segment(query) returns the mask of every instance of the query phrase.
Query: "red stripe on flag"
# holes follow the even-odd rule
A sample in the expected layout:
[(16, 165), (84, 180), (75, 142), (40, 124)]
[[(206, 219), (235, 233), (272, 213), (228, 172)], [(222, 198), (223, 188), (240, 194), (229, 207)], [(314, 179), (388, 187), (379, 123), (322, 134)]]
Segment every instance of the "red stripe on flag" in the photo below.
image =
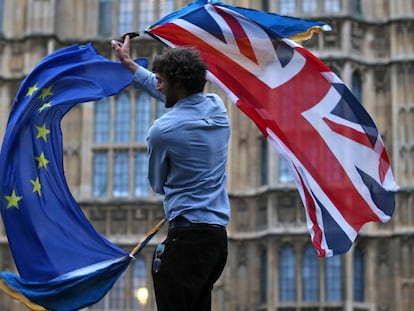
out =
[(219, 15), (225, 20), (233, 32), (236, 39), (237, 44), (242, 55), (244, 55), (258, 65), (258, 61), (256, 57), (249, 38), (237, 19), (225, 12), (217, 6), (214, 6)]
[(379, 174), (381, 182), (382, 183), (383, 183), (387, 172), (390, 168), (390, 162), (385, 148), (383, 147), (382, 146), (381, 156), (380, 154), (379, 170)]
[(332, 121), (325, 117), (323, 119), (328, 126), (329, 126), (331, 130), (358, 143), (366, 146), (371, 149), (372, 149), (372, 145), (366, 133), (363, 133), (356, 130), (350, 127), (342, 125)]

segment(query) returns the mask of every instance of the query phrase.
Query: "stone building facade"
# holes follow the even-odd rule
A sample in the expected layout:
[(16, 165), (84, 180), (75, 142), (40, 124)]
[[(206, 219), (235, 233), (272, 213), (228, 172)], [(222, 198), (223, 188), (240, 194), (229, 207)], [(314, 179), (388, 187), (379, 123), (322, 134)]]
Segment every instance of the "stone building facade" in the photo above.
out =
[[(317, 258), (311, 245), (302, 203), (284, 163), (270, 147), (252, 122), (226, 99), (232, 130), (228, 168), (228, 187), (232, 208), (232, 218), (229, 228), (229, 254), (227, 266), (214, 291), (213, 311), (414, 311), (414, 154), (414, 0), (232, 0), (225, 3), (260, 9), (281, 14), (325, 21), (332, 26), (333, 31), (319, 34), (303, 44), (336, 72), (360, 100), (378, 126), (390, 156), (395, 177), (401, 188), (397, 195), (396, 212), (388, 224), (369, 224), (363, 227), (353, 248), (345, 255), (322, 259)], [(128, 88), (125, 92), (97, 103), (90, 102), (75, 106), (63, 120), (65, 174), (72, 193), (96, 229), (110, 240), (128, 250), (141, 240), (147, 231), (163, 217), (162, 198), (153, 194), (146, 183), (145, 132), (152, 121), (163, 112), (163, 106), (138, 90)], [(97, 51), (108, 58), (115, 59), (108, 42), (123, 32), (144, 28), (152, 22), (190, 1), (180, 0), (0, 0), (0, 143), (3, 136), (13, 98), (22, 80), (41, 58), (57, 49), (76, 43), (92, 42)], [(106, 297), (98, 304), (87, 309), (99, 311), (155, 310), (150, 271), (153, 249), (166, 235), (165, 227), (141, 253)], [(160, 44), (145, 35), (132, 41), (133, 56), (151, 58), (163, 49)], [(0, 226), (0, 271), (15, 271), (3, 227)], [(26, 310), (23, 306), (0, 293), (0, 311)], [(221, 92), (209, 83), (208, 91)]]

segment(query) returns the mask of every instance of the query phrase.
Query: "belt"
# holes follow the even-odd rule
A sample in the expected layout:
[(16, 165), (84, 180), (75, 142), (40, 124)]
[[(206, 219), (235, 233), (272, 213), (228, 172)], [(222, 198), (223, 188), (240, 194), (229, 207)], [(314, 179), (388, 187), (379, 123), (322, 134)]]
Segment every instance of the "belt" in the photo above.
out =
[(168, 231), (169, 231), (181, 228), (208, 228), (225, 229), (225, 227), (221, 225), (216, 224), (202, 223), (193, 223), (187, 220), (185, 217), (181, 216), (177, 216), (177, 217), (170, 221), (169, 224)]

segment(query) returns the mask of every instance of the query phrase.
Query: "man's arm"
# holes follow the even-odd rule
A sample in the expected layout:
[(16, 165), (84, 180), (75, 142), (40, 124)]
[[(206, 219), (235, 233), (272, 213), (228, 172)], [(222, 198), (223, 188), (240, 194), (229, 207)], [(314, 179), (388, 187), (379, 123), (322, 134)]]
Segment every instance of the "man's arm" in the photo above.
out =
[(151, 72), (145, 68), (141, 66), (136, 70), (136, 71), (133, 76), (132, 80), (132, 84), (134, 87), (142, 89), (146, 91), (152, 96), (159, 100), (160, 101), (164, 101), (164, 94), (159, 91), (157, 87), (157, 80), (154, 73)]
[[(164, 99), (164, 95), (157, 89), (157, 82), (154, 74), (143, 67), (141, 67), (131, 58), (130, 53), (130, 39), (128, 34), (124, 38), (124, 42), (113, 40), (111, 41), (111, 45), (114, 50), (116, 55), (123, 65), (130, 70), (133, 74), (133, 85), (136, 87), (145, 89), (152, 96), (156, 98), (161, 101), (165, 100)], [(137, 71), (139, 67), (141, 70)]]
[(152, 188), (156, 193), (161, 194), (165, 194), (164, 190), (164, 186), (167, 180), (167, 177), (170, 169), (169, 160), (167, 156), (166, 147), (162, 137), (162, 135), (157, 125), (155, 123), (151, 128), (149, 132), (147, 140), (148, 150), (148, 157), (149, 163), (148, 170), (148, 176), (149, 182)]

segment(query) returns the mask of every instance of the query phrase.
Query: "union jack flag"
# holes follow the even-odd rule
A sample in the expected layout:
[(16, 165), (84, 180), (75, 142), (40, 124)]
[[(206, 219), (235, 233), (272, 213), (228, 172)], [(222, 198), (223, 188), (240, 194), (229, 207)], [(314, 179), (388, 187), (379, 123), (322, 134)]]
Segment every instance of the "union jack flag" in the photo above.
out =
[(257, 126), (279, 154), (286, 159), (297, 186), (306, 212), (307, 224), (313, 245), (321, 258), (348, 252), (361, 228), (367, 222), (386, 222), (391, 218), (395, 205), (395, 193), (398, 189), (392, 173), (389, 159), (379, 132), (370, 116), (356, 98), (336, 75), (322, 62), (311, 53), (287, 37), (309, 37), (324, 24), (243, 8), (230, 6), (219, 2), (198, 0), (178, 11), (174, 12), (148, 28), (146, 32), (171, 47), (189, 45), (198, 47), (209, 68), (209, 78), (225, 91), (230, 98)]

